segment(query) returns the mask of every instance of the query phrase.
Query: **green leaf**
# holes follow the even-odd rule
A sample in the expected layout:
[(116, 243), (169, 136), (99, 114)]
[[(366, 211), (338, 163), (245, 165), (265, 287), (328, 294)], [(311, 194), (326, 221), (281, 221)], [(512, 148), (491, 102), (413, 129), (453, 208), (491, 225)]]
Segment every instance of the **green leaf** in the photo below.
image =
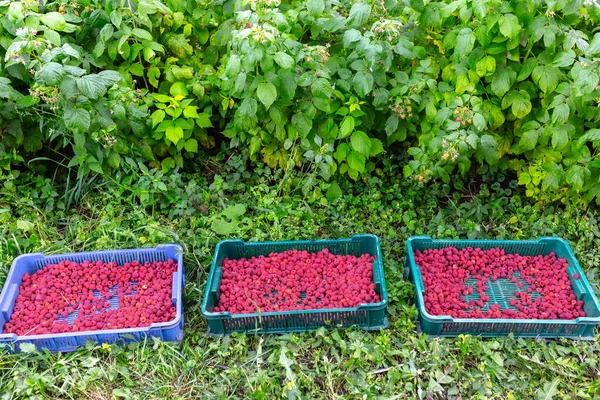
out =
[(600, 54), (600, 32), (599, 32), (594, 35), (594, 38), (590, 41), (589, 45), (585, 51), (585, 56), (590, 57)]
[(466, 142), (474, 149), (476, 149), (478, 145), (479, 139), (479, 138), (476, 133), (471, 133), (468, 137), (467, 135)]
[(91, 99), (97, 99), (105, 93), (106, 87), (103, 79), (99, 75), (95, 74), (90, 74), (77, 79), (76, 81), (78, 89), (86, 96)]
[(369, 72), (361, 71), (354, 76), (353, 81), (353, 86), (358, 95), (363, 98), (369, 94), (372, 90), (374, 82), (373, 76)]
[(471, 86), (472, 89), (472, 86), (468, 76), (466, 75), (461, 75), (457, 77), (456, 88), (456, 93), (458, 94), (462, 94), (466, 92)]
[(107, 24), (101, 29), (100, 34), (100, 41), (104, 44), (112, 38), (114, 33), (114, 29), (112, 25), (108, 24)]
[(50, 29), (46, 29), (44, 33), (44, 38), (48, 40), (52, 45), (56, 47), (60, 47), (61, 45), (61, 37), (59, 33)]
[(36, 344), (24, 342), (26, 343), (21, 343), (19, 346), (20, 351), (23, 353), (35, 353), (39, 351), (37, 349), (35, 345)]
[(371, 11), (371, 7), (365, 3), (359, 2), (355, 2), (351, 8), (348, 19), (347, 23), (350, 28), (356, 28), (362, 26), (366, 22), (370, 15)]
[(62, 79), (65, 75), (64, 69), (62, 65), (55, 62), (50, 62), (43, 65), (39, 71), (37, 76), (37, 80), (42, 84), (49, 86), (53, 86), (59, 84)]
[(334, 155), (335, 159), (339, 162), (346, 160), (349, 151), (349, 147), (347, 143), (342, 143), (337, 146), (337, 147)]
[(351, 43), (357, 42), (361, 39), (362, 35), (361, 35), (360, 31), (359, 31), (355, 29), (348, 29), (344, 34), (343, 40), (343, 44), (345, 48), (348, 48)]
[[(188, 80), (193, 79), (194, 75), (192, 69), (188, 67), (180, 67), (176, 65), (171, 65), (170, 69), (174, 76), (177, 80)], [(143, 76), (143, 73), (140, 75)]]
[(551, 66), (545, 65), (547, 66), (539, 66), (534, 69), (532, 73), (532, 78), (534, 82), (539, 86), (542, 91), (546, 94), (552, 93), (558, 85), (560, 76), (561, 75), (560, 71), (557, 67)]
[(347, 160), (349, 167), (359, 172), (364, 172), (365, 168), (366, 159), (365, 156), (357, 152), (353, 151), (351, 151), (347, 156)]
[(152, 96), (155, 100), (161, 103), (170, 103), (171, 100), (169, 96), (162, 94), (157, 93), (153, 93)]
[(273, 103), (277, 97), (277, 91), (275, 86), (271, 83), (267, 82), (264, 82), (258, 85), (257, 91), (257, 95), (259, 99), (264, 105), (268, 109)]
[(153, 125), (153, 129), (155, 127), (163, 121), (165, 116), (165, 112), (162, 110), (155, 110), (151, 116), (152, 121)]
[(184, 146), (185, 150), (189, 152), (196, 153), (198, 152), (198, 143), (196, 139), (192, 138), (186, 140)]
[(483, 135), (480, 139), (479, 143), (480, 149), (486, 161), (490, 164), (495, 164), (498, 160), (498, 145), (495, 139), (490, 135)]
[(476, 113), (473, 117), (473, 124), (476, 128), (479, 131), (483, 131), (486, 127), (486, 122), (485, 118), (482, 114)]
[(356, 151), (364, 155), (365, 156), (369, 156), (371, 147), (371, 141), (367, 134), (361, 131), (357, 131), (352, 134), (351, 141), (351, 147)]
[(298, 86), (304, 87), (309, 86), (315, 82), (317, 78), (315, 75), (314, 71), (308, 71), (304, 73), (299, 77), (297, 82)]
[(564, 68), (569, 67), (574, 63), (576, 55), (574, 51), (570, 49), (569, 50), (561, 52), (556, 56), (552, 62), (552, 65), (557, 67), (560, 68)]
[[(23, 3), (19, 1), (15, 2), (16, 1), (10, 1), (9, 7), (8, 10), (8, 21), (9, 21), (14, 24), (19, 21), (20, 21), (24, 18), (23, 11)], [(3, 3), (2, 7), (6, 6)]]
[(103, 43), (101, 42), (97, 42), (92, 52), (92, 54), (95, 59), (99, 59), (101, 57), (105, 50), (105, 47)]
[(579, 165), (572, 165), (567, 171), (566, 176), (566, 180), (568, 184), (572, 186), (575, 191), (580, 191), (584, 187), (586, 179), (586, 175), (589, 175), (589, 170), (586, 168)]
[(523, 185), (527, 185), (531, 183), (532, 179), (530, 174), (525, 172), (522, 172), (518, 174), (518, 184)]
[(113, 25), (115, 25), (115, 27), (120, 28), (122, 22), (122, 18), (121, 11), (119, 10), (113, 10), (110, 15), (110, 19)]
[(330, 202), (334, 201), (342, 196), (342, 191), (338, 183), (334, 181), (329, 185), (327, 192), (326, 193), (326, 197)]
[(169, 34), (167, 41), (167, 47), (178, 57), (183, 59), (193, 54), (193, 48), (192, 48), (184, 34)]
[(489, 9), (489, 5), (487, 0), (479, 0), (477, 1), (473, 1), (472, 4), (473, 9), (475, 14), (479, 20), (484, 20), (487, 14)]
[(483, 77), (486, 76), (491, 75), (495, 72), (496, 68), (496, 60), (490, 56), (486, 56), (477, 62), (476, 67), (476, 72), (479, 77)]
[(132, 31), (133, 36), (137, 37), (139, 39), (152, 41), (153, 37), (151, 33), (143, 29), (139, 28), (134, 28)]
[(374, 138), (370, 138), (371, 144), (370, 152), (369, 156), (373, 157), (383, 152), (384, 152), (383, 143), (378, 139)]
[(474, 44), (476, 39), (473, 31), (469, 28), (462, 28), (459, 33), (456, 40), (456, 44), (454, 49), (454, 53), (458, 58), (462, 58), (467, 55), (470, 54), (473, 49)]
[(105, 86), (109, 86), (114, 84), (122, 80), (123, 79), (120, 73), (116, 71), (109, 70), (105, 70), (98, 73), (98, 75), (102, 80)]
[(294, 98), (297, 87), (296, 80), (292, 74), (287, 74), (281, 77), (281, 81), (280, 92), (282, 98), (285, 100), (291, 100)]
[(170, 94), (173, 96), (180, 96), (184, 99), (188, 94), (190, 92), (188, 92), (186, 84), (183, 82), (180, 81), (173, 83), (170, 88)]
[(311, 91), (314, 96), (329, 100), (333, 93), (331, 86), (331, 84), (327, 79), (319, 78), (312, 84)]
[(253, 98), (247, 98), (242, 101), (242, 102), (239, 108), (240, 115), (243, 117), (252, 117), (256, 115), (257, 110), (258, 106), (257, 101)]
[(121, 162), (121, 157), (118, 153), (114, 151), (110, 151), (110, 152), (107, 158), (108, 162), (111, 167), (118, 170)]
[(520, 82), (528, 78), (532, 72), (538, 65), (537, 59), (534, 57), (530, 58), (529, 58), (522, 64), (521, 68), (517, 77), (517, 82)]
[(387, 136), (391, 136), (393, 134), (398, 130), (399, 120), (396, 116), (393, 115), (389, 117), (388, 118), (386, 122), (385, 129)]
[(325, 6), (325, 4), (323, 0), (307, 0), (307, 9), (310, 15), (314, 17), (316, 17), (320, 15), (324, 10)]
[(294, 65), (295, 63), (293, 58), (289, 55), (281, 51), (274, 54), (274, 60), (281, 68), (286, 69), (291, 69)]
[(91, 123), (91, 118), (89, 113), (87, 110), (79, 108), (72, 108), (68, 107), (65, 111), (63, 119), (67, 128), (73, 132), (82, 134), (86, 132), (89, 128)]
[(51, 12), (41, 15), (40, 19), (46, 26), (55, 31), (62, 31), (66, 28), (67, 24), (65, 19), (61, 13), (57, 12)]
[(552, 127), (552, 144), (553, 148), (560, 150), (564, 148), (569, 142), (569, 136), (567, 130), (563, 127)]
[(355, 123), (354, 119), (352, 116), (348, 115), (342, 121), (339, 132), (338, 139), (341, 139), (347, 137), (351, 134), (354, 129)]
[(524, 90), (520, 90), (518, 94), (514, 99), (512, 103), (512, 112), (517, 118), (522, 119), (530, 113), (532, 108), (532, 105), (529, 98), (529, 94)]
[(320, 110), (328, 114), (331, 113), (331, 103), (329, 99), (325, 99), (320, 97), (313, 97), (312, 101), (314, 106), (319, 110)]
[(158, 78), (159, 80), (160, 76), (160, 73), (161, 75), (160, 69), (156, 67), (152, 67), (148, 69), (148, 74), (147, 72), (149, 82), (153, 87), (157, 88), (159, 84)]
[(498, 97), (502, 97), (509, 91), (517, 76), (516, 72), (511, 69), (506, 67), (502, 67), (497, 69), (492, 79), (491, 89)]
[(552, 115), (552, 123), (556, 125), (560, 125), (566, 123), (569, 117), (570, 113), (570, 109), (568, 105), (569, 104), (561, 104), (554, 108)]
[(262, 142), (260, 136), (253, 136), (250, 141), (250, 155), (252, 155), (260, 151), (261, 146)]
[(227, 76), (232, 77), (236, 76), (240, 71), (241, 69), (241, 61), (239, 56), (235, 54), (231, 54), (229, 58), (227, 63), (225, 72)]
[(174, 144), (175, 144), (184, 137), (184, 132), (182, 128), (178, 126), (172, 125), (168, 126), (165, 133), (166, 138)]
[(201, 113), (197, 115), (196, 120), (196, 124), (201, 128), (206, 128), (213, 127), (212, 121), (210, 119), (210, 115), (206, 113)]
[(27, 232), (31, 231), (34, 227), (35, 226), (32, 222), (25, 220), (17, 220), (16, 227), (17, 225), (17, 229), (19, 229), (25, 232)]
[(197, 108), (196, 106), (188, 106), (184, 108), (183, 113), (184, 116), (189, 119), (190, 118), (196, 118), (198, 117)]
[(293, 116), (291, 120), (292, 124), (301, 135), (301, 137), (306, 137), (312, 128), (312, 120), (308, 118), (304, 113), (298, 113)]
[(163, 159), (161, 163), (161, 168), (162, 166), (163, 171), (168, 171), (174, 168), (175, 166), (175, 162), (173, 158), (171, 157), (166, 157), (168, 158)]
[(578, 146), (581, 146), (587, 142), (591, 142), (595, 144), (597, 144), (600, 140), (600, 129), (589, 129), (584, 135), (579, 138), (578, 142)]
[(216, 219), (212, 221), (211, 228), (215, 233), (222, 235), (230, 235), (235, 232), (238, 228), (238, 226), (237, 222), (235, 223), (228, 222), (224, 220), (220, 219)]
[(548, 172), (547, 173), (544, 179), (542, 187), (545, 189), (553, 189), (555, 190), (559, 188), (560, 182), (559, 176), (556, 174), (554, 170)]
[(515, 15), (511, 14), (505, 14), (500, 17), (499, 22), (500, 33), (504, 36), (510, 39), (514, 38), (520, 33), (521, 27), (519, 23), (518, 19)]
[(537, 143), (539, 136), (539, 134), (537, 130), (532, 130), (524, 132), (520, 139), (518, 144), (519, 148), (523, 151), (527, 151), (532, 150), (534, 149)]
[(589, 94), (593, 92), (598, 85), (600, 81), (599, 75), (592, 71), (583, 69), (577, 70), (574, 67), (571, 72), (574, 79), (574, 85), (579, 88), (581, 94)]

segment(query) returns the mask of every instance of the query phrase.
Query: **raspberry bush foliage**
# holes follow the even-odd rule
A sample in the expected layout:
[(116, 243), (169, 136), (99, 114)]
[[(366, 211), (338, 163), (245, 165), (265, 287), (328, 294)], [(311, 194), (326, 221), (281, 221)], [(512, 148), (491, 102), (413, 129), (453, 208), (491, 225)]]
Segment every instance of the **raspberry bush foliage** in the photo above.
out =
[(122, 168), (124, 160), (142, 162), (165, 171), (186, 166), (214, 148), (229, 148), (245, 153), (255, 165), (263, 164), (289, 172), (300, 168), (325, 181), (349, 178), (355, 180), (370, 174), (399, 173), (423, 182), (433, 179), (460, 185), (467, 174), (506, 171), (517, 175), (528, 195), (538, 198), (596, 200), (600, 191), (600, 125), (600, 4), (593, 0), (452, 1), (396, 0), (338, 1), (224, 0), (53, 1), (0, 1), (0, 133), (0, 160), (6, 169), (32, 159), (52, 158), (84, 172), (105, 173)]

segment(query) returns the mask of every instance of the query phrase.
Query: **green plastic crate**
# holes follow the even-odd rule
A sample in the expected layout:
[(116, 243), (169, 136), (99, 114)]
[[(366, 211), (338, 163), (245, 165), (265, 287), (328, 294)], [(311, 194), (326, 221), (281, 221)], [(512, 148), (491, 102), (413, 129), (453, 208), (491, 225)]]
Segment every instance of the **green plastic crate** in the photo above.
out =
[[(543, 237), (537, 240), (437, 240), (425, 236), (409, 238), (407, 242), (407, 255), (405, 265), (409, 279), (414, 282), (416, 291), (416, 306), (419, 312), (421, 330), (428, 335), (438, 337), (454, 337), (460, 334), (467, 334), (488, 337), (506, 336), (510, 333), (520, 337), (568, 338), (590, 340), (594, 338), (594, 329), (600, 322), (600, 304), (567, 242), (561, 238)], [(586, 317), (581, 317), (574, 320), (489, 319), (470, 319), (431, 315), (425, 309), (423, 294), (425, 290), (421, 277), (420, 268), (415, 264), (414, 254), (415, 250), (439, 249), (451, 246), (460, 249), (469, 247), (485, 249), (502, 248), (508, 253), (516, 253), (529, 256), (544, 255), (555, 252), (557, 257), (564, 258), (569, 264), (568, 270), (573, 290), (578, 300), (583, 300)], [(513, 308), (509, 303), (514, 296), (517, 284), (501, 279), (495, 282), (488, 280), (488, 289), (486, 293), (491, 298), (487, 305), (500, 304), (501, 308)], [(581, 277), (577, 280), (573, 279), (575, 272)], [(478, 299), (477, 294), (466, 299)]]
[[(378, 236), (365, 234), (366, 235), (356, 235), (349, 239), (296, 241), (260, 242), (247, 243), (242, 240), (226, 240), (219, 242), (216, 248), (202, 304), (202, 312), (208, 323), (209, 333), (216, 335), (228, 334), (233, 332), (274, 333), (302, 332), (322, 327), (333, 328), (354, 326), (368, 330), (377, 330), (387, 327), (388, 323), (386, 312), (388, 300), (384, 276), (382, 258)], [(373, 264), (373, 275), (375, 290), (382, 300), (380, 303), (359, 305), (355, 308), (347, 308), (312, 310), (301, 310), (232, 315), (228, 312), (212, 312), (219, 302), (222, 265), (224, 258), (237, 259), (269, 254), (273, 252), (283, 252), (291, 249), (304, 250), (314, 253), (327, 248), (333, 254), (360, 256), (367, 253), (375, 257)]]

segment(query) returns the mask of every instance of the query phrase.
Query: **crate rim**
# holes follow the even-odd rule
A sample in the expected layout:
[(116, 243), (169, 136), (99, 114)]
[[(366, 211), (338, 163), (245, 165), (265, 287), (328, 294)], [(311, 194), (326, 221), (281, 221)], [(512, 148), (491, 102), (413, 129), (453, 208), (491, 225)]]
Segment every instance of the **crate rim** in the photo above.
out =
[[(175, 327), (180, 323), (183, 316), (183, 303), (180, 307), (176, 306), (176, 315), (175, 319), (166, 322), (154, 323), (146, 327), (132, 328), (110, 329), (90, 330), (75, 332), (68, 332), (52, 334), (24, 335), (19, 336), (13, 333), (0, 333), (0, 345), (4, 340), (4, 343), (10, 342), (15, 343), (19, 341), (53, 339), (67, 337), (77, 337), (104, 334), (120, 334), (118, 335), (137, 333), (148, 334), (151, 330), (158, 329)], [(179, 257), (177, 261), (179, 270), (183, 271), (183, 247), (177, 243), (158, 244), (154, 247), (121, 249), (94, 250), (81, 252), (75, 252), (51, 254), (46, 254), (42, 252), (30, 253), (22, 254), (14, 258), (9, 271), (4, 282), (8, 282), (15, 272), (15, 267), (19, 259), (37, 257), (41, 256), (45, 258), (56, 256), (64, 257), (75, 256), (85, 256), (86, 254), (99, 253), (118, 253), (136, 251), (147, 251), (158, 250), (162, 248), (171, 248), (175, 249)], [(8, 286), (4, 283), (0, 296), (0, 302), (4, 299)], [(183, 284), (180, 282), (175, 283), (179, 286)]]
[(266, 245), (281, 244), (286, 242), (309, 243), (331, 243), (343, 241), (350, 242), (355, 238), (366, 237), (372, 237), (376, 242), (377, 246), (377, 259), (383, 273), (383, 263), (380, 245), (379, 236), (372, 234), (354, 234), (350, 238), (332, 239), (286, 240), (276, 241), (247, 242), (242, 239), (229, 239), (221, 240), (217, 245), (214, 252), (207, 283), (207, 287), (204, 294), (201, 308), (201, 312), (206, 319), (215, 319), (230, 318), (234, 319), (249, 318), (258, 318), (272, 316), (285, 316), (301, 314), (321, 314), (335, 312), (352, 312), (376, 310), (386, 307), (389, 300), (384, 275), (380, 275), (383, 298), (381, 302), (375, 303), (364, 303), (352, 308), (337, 308), (281, 311), (259, 313), (237, 314), (232, 314), (228, 312), (211, 312), (206, 309), (210, 290), (210, 286), (217, 268), (216, 263), (216, 257), (222, 244), (229, 243), (238, 243), (242, 245)]
[[(525, 324), (530, 323), (534, 323), (547, 325), (552, 324), (570, 325), (595, 324), (600, 324), (600, 317), (579, 317), (573, 320), (557, 319), (505, 319), (499, 318), (495, 319), (489, 318), (454, 318), (448, 315), (438, 316), (428, 313), (424, 304), (423, 291), (425, 290), (421, 280), (421, 273), (419, 268), (414, 259), (414, 251), (411, 243), (421, 240), (427, 240), (433, 242), (443, 242), (458, 243), (466, 241), (477, 243), (488, 243), (492, 242), (511, 243), (538, 243), (544, 240), (551, 240), (558, 241), (564, 244), (570, 257), (573, 259), (573, 267), (580, 276), (580, 279), (584, 285), (592, 289), (591, 296), (596, 307), (600, 309), (600, 303), (576, 258), (568, 242), (563, 238), (556, 236), (543, 236), (536, 239), (517, 240), (485, 239), (434, 239), (429, 236), (412, 236), (407, 239), (407, 256), (409, 259), (409, 267), (413, 273), (413, 278), (417, 295), (418, 310), (425, 318), (437, 323), (494, 323), (498, 324), (503, 323)], [(417, 277), (416, 273), (418, 273), (419, 287), (417, 284)]]

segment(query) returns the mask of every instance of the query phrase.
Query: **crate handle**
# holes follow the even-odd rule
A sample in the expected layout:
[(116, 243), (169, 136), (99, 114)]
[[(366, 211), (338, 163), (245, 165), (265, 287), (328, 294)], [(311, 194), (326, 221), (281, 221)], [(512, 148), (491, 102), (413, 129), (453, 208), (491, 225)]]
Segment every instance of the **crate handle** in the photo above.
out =
[(181, 292), (183, 276), (181, 280), (177, 279), (177, 272), (173, 272), (172, 294), (172, 301), (175, 306), (177, 306), (177, 301), (178, 297)]
[[(585, 275), (580, 269), (573, 265), (567, 267), (567, 272), (569, 276), (571, 284), (572, 284), (574, 292), (578, 294), (577, 297), (578, 300), (581, 300), (588, 295), (588, 291), (582, 280), (585, 279)], [(579, 273), (580, 277), (579, 279), (574, 279), (572, 275)]]
[(416, 270), (416, 272), (414, 277), (416, 290), (421, 292), (424, 293), (425, 291), (421, 273), (420, 268), (419, 266), (415, 264)]
[(2, 309), (1, 310), (4, 321), (9, 321), (11, 314), (11, 308), (14, 307), (14, 303), (18, 293), (19, 285), (20, 284), (14, 283), (9, 286), (6, 295), (6, 299), (3, 303)]
[(375, 285), (377, 291), (380, 292), (381, 280), (379, 268), (380, 266), (380, 260), (376, 260), (374, 263), (373, 274), (374, 285)]
[(221, 279), (222, 271), (222, 267), (217, 267), (214, 278), (211, 285), (210, 294), (212, 296), (213, 302), (214, 305), (218, 304), (219, 298), (219, 286)]

